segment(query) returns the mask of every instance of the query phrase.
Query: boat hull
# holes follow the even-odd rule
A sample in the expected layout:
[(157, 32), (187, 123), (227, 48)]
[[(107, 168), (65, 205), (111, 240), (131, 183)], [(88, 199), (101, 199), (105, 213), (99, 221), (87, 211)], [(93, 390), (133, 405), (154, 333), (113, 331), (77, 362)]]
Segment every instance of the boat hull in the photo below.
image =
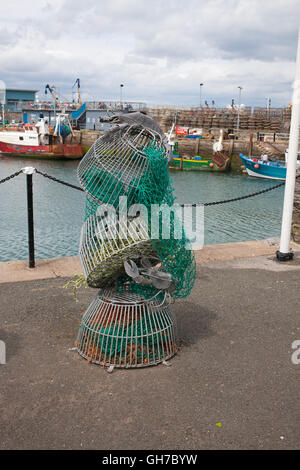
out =
[(224, 165), (220, 166), (216, 164), (210, 159), (202, 160), (186, 159), (182, 159), (179, 157), (174, 157), (169, 164), (169, 168), (171, 169), (189, 171), (195, 171), (224, 172), (230, 170), (230, 159), (228, 159)]
[(277, 180), (286, 180), (286, 167), (282, 166), (277, 166), (274, 164), (268, 164), (258, 161), (254, 161), (250, 158), (245, 157), (244, 155), (240, 154), (240, 157), (246, 169), (249, 176), (268, 179)]
[(77, 144), (59, 144), (39, 146), (22, 145), (18, 145), (6, 143), (0, 141), (0, 155), (7, 156), (25, 157), (45, 159), (77, 159), (82, 158), (83, 154), (83, 150), (81, 145)]

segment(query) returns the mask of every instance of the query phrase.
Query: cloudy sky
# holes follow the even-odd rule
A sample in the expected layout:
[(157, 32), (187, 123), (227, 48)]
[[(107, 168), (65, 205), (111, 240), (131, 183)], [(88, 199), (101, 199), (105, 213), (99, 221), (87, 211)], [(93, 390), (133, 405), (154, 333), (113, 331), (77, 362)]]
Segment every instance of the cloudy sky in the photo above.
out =
[(40, 90), (40, 97), (44, 99), (44, 88), (47, 83), (56, 85), (66, 97), (70, 97), (72, 85), (79, 76), (85, 99), (113, 100), (120, 98), (120, 83), (124, 84), (124, 100), (145, 101), (149, 104), (199, 105), (199, 83), (203, 83), (202, 100), (214, 100), (217, 105), (225, 105), (238, 96), (238, 86), (243, 86), (242, 102), (248, 105), (265, 106), (267, 96), (271, 97), (273, 106), (287, 105), (290, 101), (295, 70), (297, 31), (300, 25), (300, 0), (50, 0), (12, 0), (8, 1), (1, 0), (0, 29), (0, 79), (4, 80), (7, 87), (22, 87)]

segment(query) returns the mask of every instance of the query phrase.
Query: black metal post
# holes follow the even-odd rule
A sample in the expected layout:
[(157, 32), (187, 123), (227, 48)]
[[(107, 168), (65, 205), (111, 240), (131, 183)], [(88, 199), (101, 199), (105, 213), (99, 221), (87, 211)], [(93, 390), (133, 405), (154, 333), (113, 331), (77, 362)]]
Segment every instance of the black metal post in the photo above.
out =
[(34, 240), (34, 231), (33, 208), (33, 201), (32, 178), (32, 174), (28, 174), (26, 175), (27, 187), (27, 203), (28, 225), (28, 237), (29, 259), (29, 268), (34, 268), (35, 266)]

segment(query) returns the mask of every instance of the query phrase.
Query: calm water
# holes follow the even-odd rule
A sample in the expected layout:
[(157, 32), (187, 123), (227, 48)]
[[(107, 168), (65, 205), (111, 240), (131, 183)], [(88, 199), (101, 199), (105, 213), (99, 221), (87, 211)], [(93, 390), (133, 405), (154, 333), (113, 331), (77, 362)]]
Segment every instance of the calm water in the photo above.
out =
[[(81, 192), (48, 180), (39, 175), (34, 175), (34, 210), (36, 257), (41, 258), (77, 255), (81, 227), (83, 222), (85, 195)], [(284, 188), (279, 188), (266, 194), (233, 203), (205, 208), (205, 244), (209, 244), (255, 240), (279, 236), (280, 230)], [(254, 192), (276, 184), (274, 181), (262, 180), (239, 175), (173, 171), (171, 176), (176, 190), (177, 202), (182, 203), (204, 202), (227, 199)], [(14, 179), (0, 185), (0, 261), (23, 259), (28, 258), (27, 231), (26, 176), (20, 175)], [(77, 185), (76, 170), (79, 161), (46, 161), (0, 157), (0, 180), (25, 166), (33, 166), (51, 175)]]

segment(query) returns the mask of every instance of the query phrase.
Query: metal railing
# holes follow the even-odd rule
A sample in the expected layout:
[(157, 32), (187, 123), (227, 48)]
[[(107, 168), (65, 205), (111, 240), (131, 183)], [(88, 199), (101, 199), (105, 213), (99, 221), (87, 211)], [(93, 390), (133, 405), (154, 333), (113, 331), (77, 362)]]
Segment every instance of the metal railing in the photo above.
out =
[[(105, 109), (120, 110), (132, 109), (135, 110), (144, 110), (147, 108), (147, 104), (145, 102), (129, 101), (107, 101), (100, 100), (98, 101), (85, 101), (86, 107), (88, 109), (100, 109), (107, 110)], [(50, 110), (55, 108), (55, 104), (51, 101), (42, 101), (38, 102), (32, 101), (20, 101), (13, 103), (7, 103), (5, 106), (5, 111), (16, 112), (21, 112), (24, 110), (30, 111), (31, 110)], [(78, 109), (78, 105), (74, 103), (70, 102), (60, 102), (60, 108), (64, 108), (67, 110), (74, 111)]]

